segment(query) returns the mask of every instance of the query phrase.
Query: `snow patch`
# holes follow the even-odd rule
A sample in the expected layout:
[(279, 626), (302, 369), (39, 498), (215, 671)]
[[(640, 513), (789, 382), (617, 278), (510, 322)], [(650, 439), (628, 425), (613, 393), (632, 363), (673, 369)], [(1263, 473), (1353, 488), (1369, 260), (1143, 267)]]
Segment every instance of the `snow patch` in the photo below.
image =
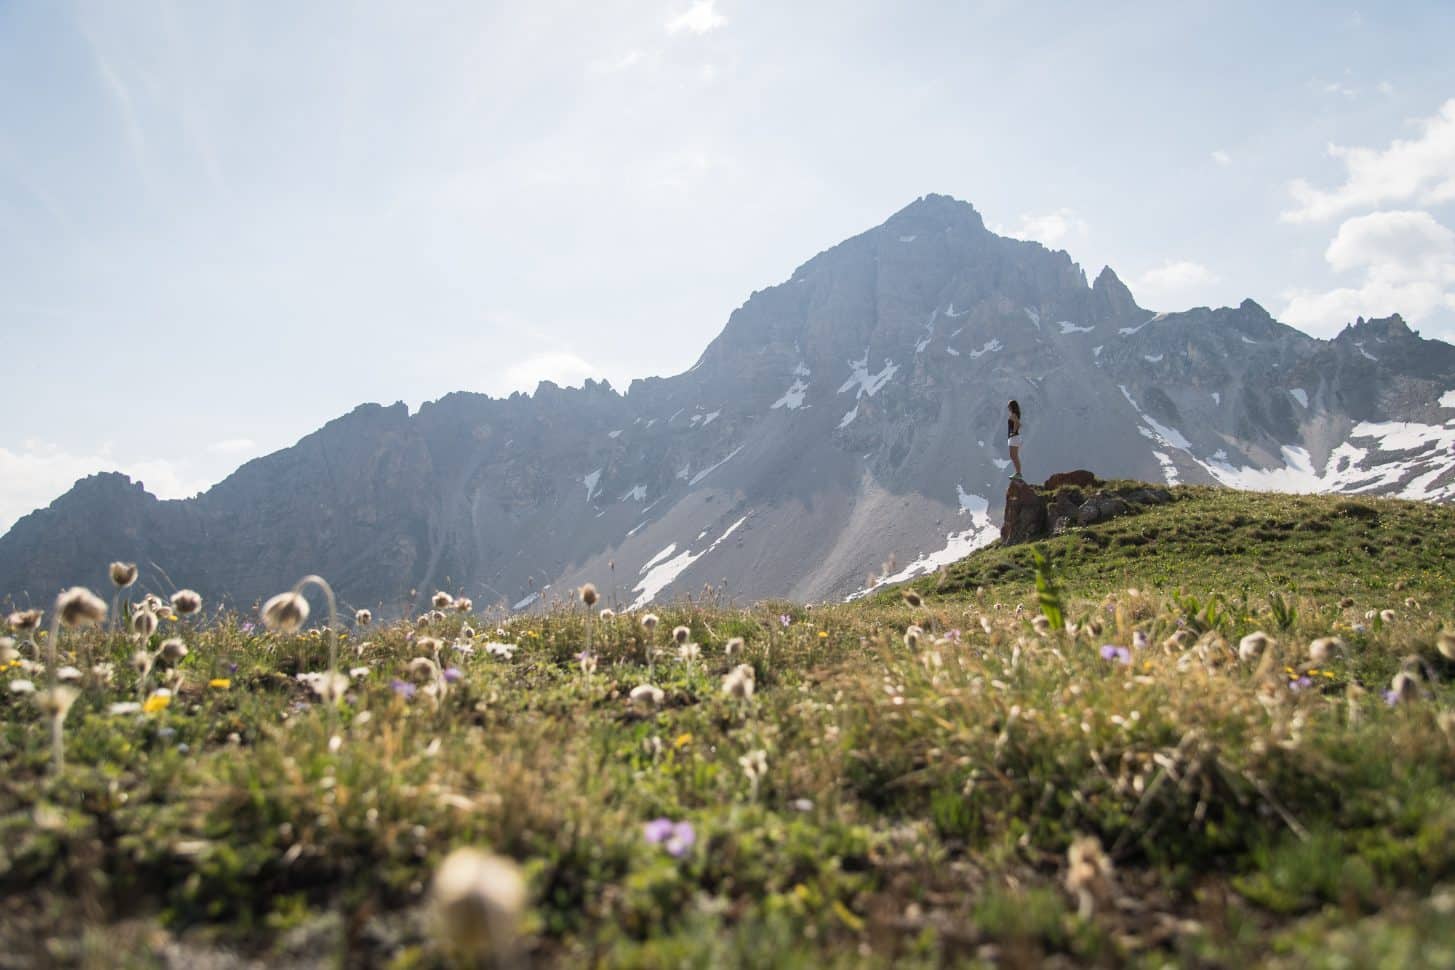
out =
[(1211, 396), (1216, 406), (1220, 406), (1221, 402), (1221, 396), (1220, 392), (1211, 392)]
[(947, 347), (946, 352), (951, 355), (956, 357), (960, 356), (960, 352), (952, 347)]
[(879, 578), (875, 583), (846, 597), (846, 602), (858, 599), (880, 588), (933, 572), (999, 540), (1000, 531), (990, 518), (988, 500), (980, 496), (966, 493), (957, 485), (961, 512), (970, 514), (971, 523), (968, 529), (946, 532), (946, 545), (939, 550), (921, 555), (897, 573)]
[(608, 437), (612, 439), (616, 439), (623, 433), (621, 429), (617, 429), (608, 433)]
[(1157, 354), (1155, 355), (1144, 355), (1144, 360), (1150, 363), (1160, 363), (1164, 358), (1164, 354)]
[(784, 408), (790, 410), (794, 410), (803, 406), (808, 385), (800, 379), (795, 379), (782, 397), (772, 404), (770, 409)]
[(1367, 351), (1364, 347), (1363, 342), (1355, 342), (1354, 345), (1364, 357), (1372, 361), (1378, 361), (1378, 358)]
[(719, 417), (722, 411), (718, 410), (705, 414), (702, 420), (702, 427), (705, 427), (718, 417)]
[(945, 312), (948, 317), (956, 318), (963, 316), (969, 312), (968, 309), (959, 311), (958, 314), (954, 309), (954, 304), (951, 302)]
[(1086, 333), (1093, 332), (1095, 328), (1090, 326), (1086, 327), (1079, 326), (1069, 321), (1059, 321), (1060, 333), (1064, 335), (1078, 333)]
[(910, 243), (916, 240), (917, 235), (907, 235), (898, 237), (899, 242), (904, 243)]
[(1438, 400), (1438, 405), (1443, 408), (1451, 409), (1455, 409), (1455, 389), (1444, 393)]
[(1256, 345), (1257, 341), (1246, 336), (1240, 334), (1240, 338), (1245, 344)]
[(527, 608), (539, 600), (541, 596), (540, 592), (533, 592), (528, 595), (514, 604), (511, 610), (519, 611)]
[(721, 460), (697, 473), (689, 482), (689, 487), (695, 486), (712, 472), (731, 459), (745, 447), (741, 444)]
[(857, 403), (853, 408), (844, 415), (837, 428), (842, 429), (846, 427), (856, 419), (858, 411)]
[(1292, 388), (1289, 393), (1303, 408), (1308, 409), (1308, 396), (1306, 390), (1299, 388)]
[(622, 495), (621, 501), (633, 500), (639, 502), (644, 500), (646, 496), (646, 486), (638, 484)]
[(1100, 356), (1104, 348), (1104, 345), (1099, 345), (1093, 348), (1093, 353), (1094, 359), (1099, 359)]
[(1040, 328), (1041, 320), (1039, 313), (1030, 307), (1025, 307), (1024, 311), (1038, 329)]
[(985, 354), (998, 351), (1002, 349), (1002, 343), (997, 339), (992, 339), (982, 346), (979, 350), (971, 351), (969, 356), (973, 359), (979, 358)]
[(1159, 441), (1168, 447), (1187, 451), (1191, 450), (1191, 443), (1177, 430), (1164, 425), (1142, 411), (1135, 401), (1125, 385), (1118, 385), (1125, 398), (1137, 413), (1146, 426), (1142, 431), (1143, 435)]
[(635, 610), (651, 602), (664, 588), (672, 583), (692, 564), (714, 550), (745, 522), (751, 511), (731, 525), (714, 541), (698, 554), (685, 549), (675, 555), (676, 543), (672, 544), (660, 552), (638, 571), (642, 578), (632, 591), (639, 594), (628, 609)]
[(587, 488), (587, 501), (590, 502), (594, 497), (603, 469), (600, 468), (583, 477), (582, 484)]
[(1166, 484), (1174, 486), (1180, 484), (1180, 478), (1176, 467), (1170, 456), (1166, 453), (1154, 450), (1153, 455), (1157, 459), (1163, 470), (1164, 477)]
[(991, 461), (1000, 471), (1010, 466), (1011, 462), (1006, 459), (992, 458)]
[(850, 378), (839, 388), (838, 393), (843, 393), (857, 387), (855, 397), (872, 396), (876, 393), (894, 376), (898, 368), (890, 359), (886, 358), (884, 367), (876, 374), (870, 374), (868, 368), (868, 350), (858, 361), (850, 361), (852, 372)]

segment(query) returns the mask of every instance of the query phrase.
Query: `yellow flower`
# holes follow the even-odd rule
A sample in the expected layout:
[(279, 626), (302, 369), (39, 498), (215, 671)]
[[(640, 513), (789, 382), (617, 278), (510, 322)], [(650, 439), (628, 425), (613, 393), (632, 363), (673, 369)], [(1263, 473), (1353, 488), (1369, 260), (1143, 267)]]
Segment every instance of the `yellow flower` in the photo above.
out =
[(682, 749), (691, 743), (693, 739), (692, 733), (681, 733), (676, 739), (674, 744), (677, 749)]
[(817, 634), (819, 638), (827, 638), (829, 634), (825, 631), (821, 630)]
[(167, 708), (171, 701), (171, 695), (158, 692), (149, 697), (143, 704), (143, 711), (148, 714), (152, 714), (157, 713)]
[(178, 620), (178, 616), (173, 613), (169, 613), (166, 617), (167, 620), (174, 622)]
[(215, 678), (209, 681), (209, 687), (214, 689), (225, 690), (229, 689), (231, 685), (231, 678)]

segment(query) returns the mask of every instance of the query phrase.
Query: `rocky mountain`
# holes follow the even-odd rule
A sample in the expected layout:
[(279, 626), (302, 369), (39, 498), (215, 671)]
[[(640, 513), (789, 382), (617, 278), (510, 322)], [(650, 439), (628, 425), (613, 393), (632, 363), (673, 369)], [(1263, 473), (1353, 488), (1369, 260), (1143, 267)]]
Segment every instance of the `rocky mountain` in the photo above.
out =
[(1027, 476), (1084, 466), (1104, 476), (1294, 490), (1337, 490), (1451, 501), (1455, 490), (1455, 346), (1421, 338), (1398, 318), (1357, 322), (1328, 342), (1281, 325), (1256, 303), (1164, 314), (1144, 310), (1109, 267), (1091, 283), (1067, 253), (993, 234), (969, 204), (932, 194), (803, 264), (787, 281), (751, 295), (688, 372), (633, 382), (624, 395), (600, 382), (566, 390), (551, 384), (503, 399), (458, 392), (421, 407), (363, 405), (280, 452), (249, 462), (197, 499), (160, 502), (119, 474), (91, 476), (0, 538), (0, 596), (42, 599), (71, 582), (103, 587), (106, 562), (120, 558), (144, 563), (144, 583), (165, 592), (173, 581), (244, 607), (315, 571), (329, 577), (349, 604), (391, 611), (417, 607), (437, 587), (517, 609), (589, 579), (623, 607), (722, 584), (732, 597), (834, 598), (936, 568), (995, 538), (1008, 469), (1004, 451), (1004, 404), (1014, 397), (1024, 406)]

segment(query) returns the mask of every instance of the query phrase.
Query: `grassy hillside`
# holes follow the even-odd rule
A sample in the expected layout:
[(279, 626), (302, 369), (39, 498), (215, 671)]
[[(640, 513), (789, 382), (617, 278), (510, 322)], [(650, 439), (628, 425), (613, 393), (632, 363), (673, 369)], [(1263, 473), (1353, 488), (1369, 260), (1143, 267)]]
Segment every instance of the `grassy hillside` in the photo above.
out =
[[(892, 594), (842, 607), (676, 603), (648, 633), (639, 615), (589, 618), (583, 605), (520, 618), (446, 615), (424, 623), (349, 629), (339, 648), (351, 683), (335, 707), (295, 676), (328, 669), (327, 635), (266, 632), (250, 616), (200, 624), (164, 618), (147, 649), (181, 635), (190, 652), (152, 673), (172, 694), (141, 690), (129, 661), (138, 644), (94, 631), (62, 633), (62, 657), (109, 657), (113, 669), (87, 683), (64, 723), (65, 768), (52, 772), (49, 727), (30, 695), (0, 690), (0, 946), (32, 963), (191, 965), (241, 954), (277, 965), (448, 966), (445, 939), (429, 917), (432, 874), (452, 847), (477, 845), (521, 863), (527, 902), (513, 922), (515, 948), (502, 965), (761, 967), (999, 965), (1448, 965), (1455, 961), (1455, 715), (1439, 633), (1455, 626), (1455, 512), (1405, 502), (1253, 495), (1187, 487), (1174, 503), (1043, 543), (1051, 565), (1038, 574), (1032, 548), (987, 550), (915, 585), (923, 599)], [(0, 679), (44, 682), (28, 643)], [(629, 692), (648, 681), (662, 690), (660, 703), (630, 701)], [(681, 623), (698, 650), (678, 651), (669, 630)], [(437, 655), (444, 678), (413, 659)], [(1339, 638), (1314, 660), (1311, 641)], [(141, 713), (110, 706), (147, 699)]]

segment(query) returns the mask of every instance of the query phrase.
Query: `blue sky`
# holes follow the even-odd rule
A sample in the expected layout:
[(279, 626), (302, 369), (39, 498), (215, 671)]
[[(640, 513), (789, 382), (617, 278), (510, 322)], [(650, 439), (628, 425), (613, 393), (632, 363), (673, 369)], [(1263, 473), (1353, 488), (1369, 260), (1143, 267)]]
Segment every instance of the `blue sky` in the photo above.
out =
[(685, 370), (749, 293), (787, 278), (797, 264), (931, 191), (973, 201), (991, 227), (1067, 249), (1091, 274), (1110, 263), (1147, 307), (1171, 310), (1256, 299), (1285, 321), (1327, 336), (1355, 314), (1401, 312), (1426, 334), (1455, 338), (1455, 76), (1448, 50), (1455, 5), (1444, 3), (931, 3), (704, 0), (431, 4), (0, 0), (0, 333), (10, 402), (0, 419), (0, 530), (94, 470), (122, 469), (165, 497), (188, 495), (364, 401), (419, 403), (459, 389), (497, 394), (600, 375), (623, 390), (630, 378)]

